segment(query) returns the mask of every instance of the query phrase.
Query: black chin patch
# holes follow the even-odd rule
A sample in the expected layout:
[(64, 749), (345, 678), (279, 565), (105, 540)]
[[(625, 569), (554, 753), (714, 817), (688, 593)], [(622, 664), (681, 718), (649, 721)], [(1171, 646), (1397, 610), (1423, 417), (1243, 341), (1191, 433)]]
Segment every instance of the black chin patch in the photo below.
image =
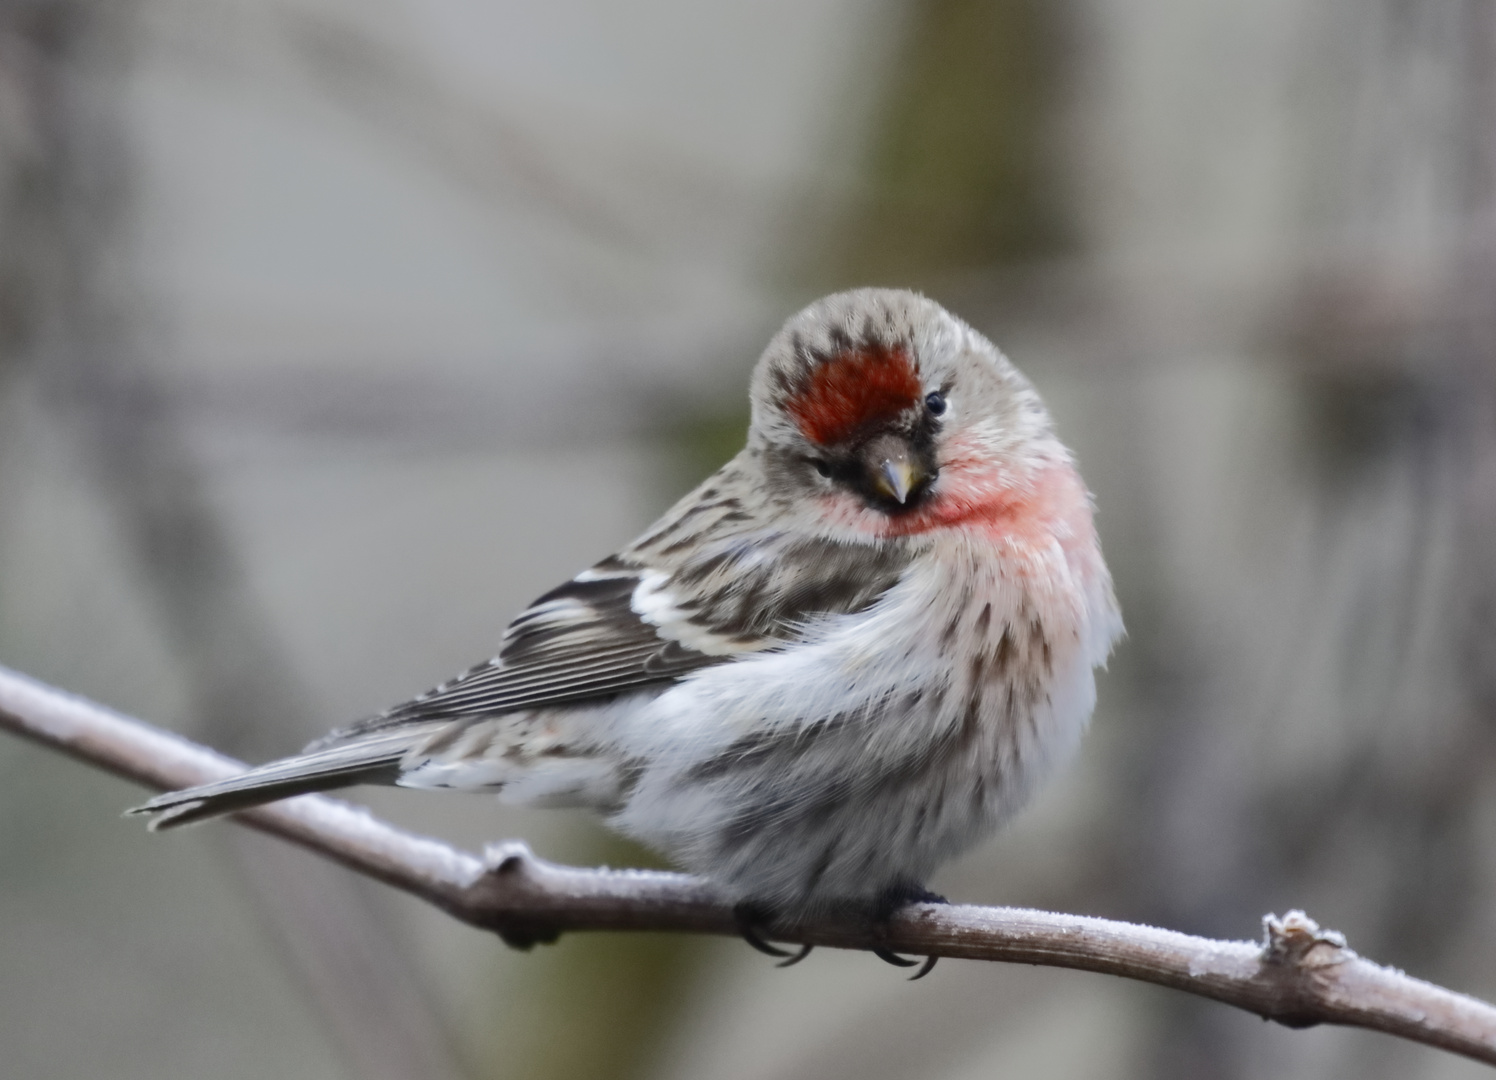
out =
[[(858, 495), (868, 507), (890, 516), (901, 516), (921, 508), (928, 499), (938, 472), (935, 451), (936, 424), (931, 418), (923, 414), (912, 422), (886, 427), (821, 459), (819, 470), (840, 486)], [(921, 476), (902, 504), (879, 484), (879, 455), (871, 451), (878, 442), (886, 444), (889, 436), (899, 440)]]

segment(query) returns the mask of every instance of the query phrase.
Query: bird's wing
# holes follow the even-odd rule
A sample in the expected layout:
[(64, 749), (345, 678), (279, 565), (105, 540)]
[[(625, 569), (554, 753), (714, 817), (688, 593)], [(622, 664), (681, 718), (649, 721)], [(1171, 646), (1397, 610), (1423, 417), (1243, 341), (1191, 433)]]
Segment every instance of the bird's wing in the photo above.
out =
[(590, 700), (673, 680), (695, 670), (792, 642), (815, 617), (865, 610), (899, 579), (910, 555), (897, 545), (850, 544), (760, 529), (707, 528), (673, 551), (669, 516), (627, 551), (600, 563), (538, 599), (512, 622), (496, 657), (383, 714), (336, 731), (307, 749), (318, 749), (399, 725), (488, 717), (533, 708)]

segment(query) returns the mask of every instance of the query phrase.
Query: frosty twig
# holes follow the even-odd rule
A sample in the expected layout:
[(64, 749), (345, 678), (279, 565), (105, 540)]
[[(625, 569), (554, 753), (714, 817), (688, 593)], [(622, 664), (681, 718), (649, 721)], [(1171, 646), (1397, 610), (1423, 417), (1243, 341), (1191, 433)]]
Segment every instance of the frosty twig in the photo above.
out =
[[(900, 910), (885, 927), (872, 928), (863, 920), (820, 919), (767, 932), (774, 940), (850, 949), (882, 948), (909, 954), (1036, 964), (1101, 972), (1163, 985), (1223, 1002), (1293, 1027), (1329, 1023), (1370, 1028), (1496, 1064), (1496, 1007), (1359, 958), (1336, 933), (1322, 930), (1301, 912), (1266, 919), (1262, 943), (1217, 941), (1161, 929), (1087, 917), (1009, 908), (922, 904)], [(572, 930), (653, 930), (736, 935), (738, 929), (731, 910), (701, 879), (663, 872), (583, 869), (549, 864), (516, 842), (495, 845), (480, 857), (393, 828), (360, 809), (322, 796), (305, 796), (237, 814), (236, 821), (287, 840), (418, 897), (521, 948)], [(181, 788), (231, 775), (245, 766), (196, 744), (0, 667), (0, 727), (152, 788)]]

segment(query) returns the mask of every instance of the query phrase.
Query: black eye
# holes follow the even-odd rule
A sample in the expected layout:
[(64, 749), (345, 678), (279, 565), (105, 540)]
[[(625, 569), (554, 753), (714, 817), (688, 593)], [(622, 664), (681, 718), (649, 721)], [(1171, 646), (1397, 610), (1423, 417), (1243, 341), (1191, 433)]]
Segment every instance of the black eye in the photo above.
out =
[(947, 403), (944, 393), (937, 391), (930, 394), (926, 397), (925, 402), (926, 407), (930, 413), (935, 416), (940, 416), (946, 411)]
[(830, 466), (824, 460), (818, 459), (811, 459), (811, 463), (820, 476), (828, 478), (831, 474)]

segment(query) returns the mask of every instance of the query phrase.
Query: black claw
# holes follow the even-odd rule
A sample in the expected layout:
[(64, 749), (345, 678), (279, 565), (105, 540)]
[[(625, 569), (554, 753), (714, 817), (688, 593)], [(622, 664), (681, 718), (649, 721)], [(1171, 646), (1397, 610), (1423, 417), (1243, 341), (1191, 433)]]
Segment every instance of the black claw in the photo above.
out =
[(919, 961), (903, 957), (883, 948), (874, 948), (870, 950), (880, 959), (889, 964), (900, 967), (912, 967), (917, 965)]
[[(898, 910), (908, 905), (921, 903), (942, 904), (948, 903), (946, 898), (930, 891), (921, 885), (905, 881), (897, 883), (884, 891), (878, 898), (873, 910), (874, 924), (887, 924)], [(913, 967), (920, 964), (919, 971), (910, 977), (910, 982), (922, 978), (932, 970), (939, 958), (932, 956), (925, 957), (923, 961), (903, 957), (885, 948), (873, 948), (873, 953), (886, 962), (899, 967)]]
[(768, 943), (758, 932), (758, 926), (767, 920), (763, 912), (752, 906), (741, 904), (734, 908), (734, 916), (740, 936), (752, 947), (764, 954), (777, 959), (803, 959), (803, 955), (797, 957), (793, 954)]
[(755, 949), (766, 955), (779, 959), (791, 958), (799, 959), (789, 952), (770, 944), (759, 936), (755, 928), (750, 925), (741, 925), (738, 932), (746, 942)]
[(814, 946), (807, 944), (803, 944), (797, 953), (779, 962), (775, 966), (779, 968), (787, 968), (797, 964), (806, 958), (812, 951)]

